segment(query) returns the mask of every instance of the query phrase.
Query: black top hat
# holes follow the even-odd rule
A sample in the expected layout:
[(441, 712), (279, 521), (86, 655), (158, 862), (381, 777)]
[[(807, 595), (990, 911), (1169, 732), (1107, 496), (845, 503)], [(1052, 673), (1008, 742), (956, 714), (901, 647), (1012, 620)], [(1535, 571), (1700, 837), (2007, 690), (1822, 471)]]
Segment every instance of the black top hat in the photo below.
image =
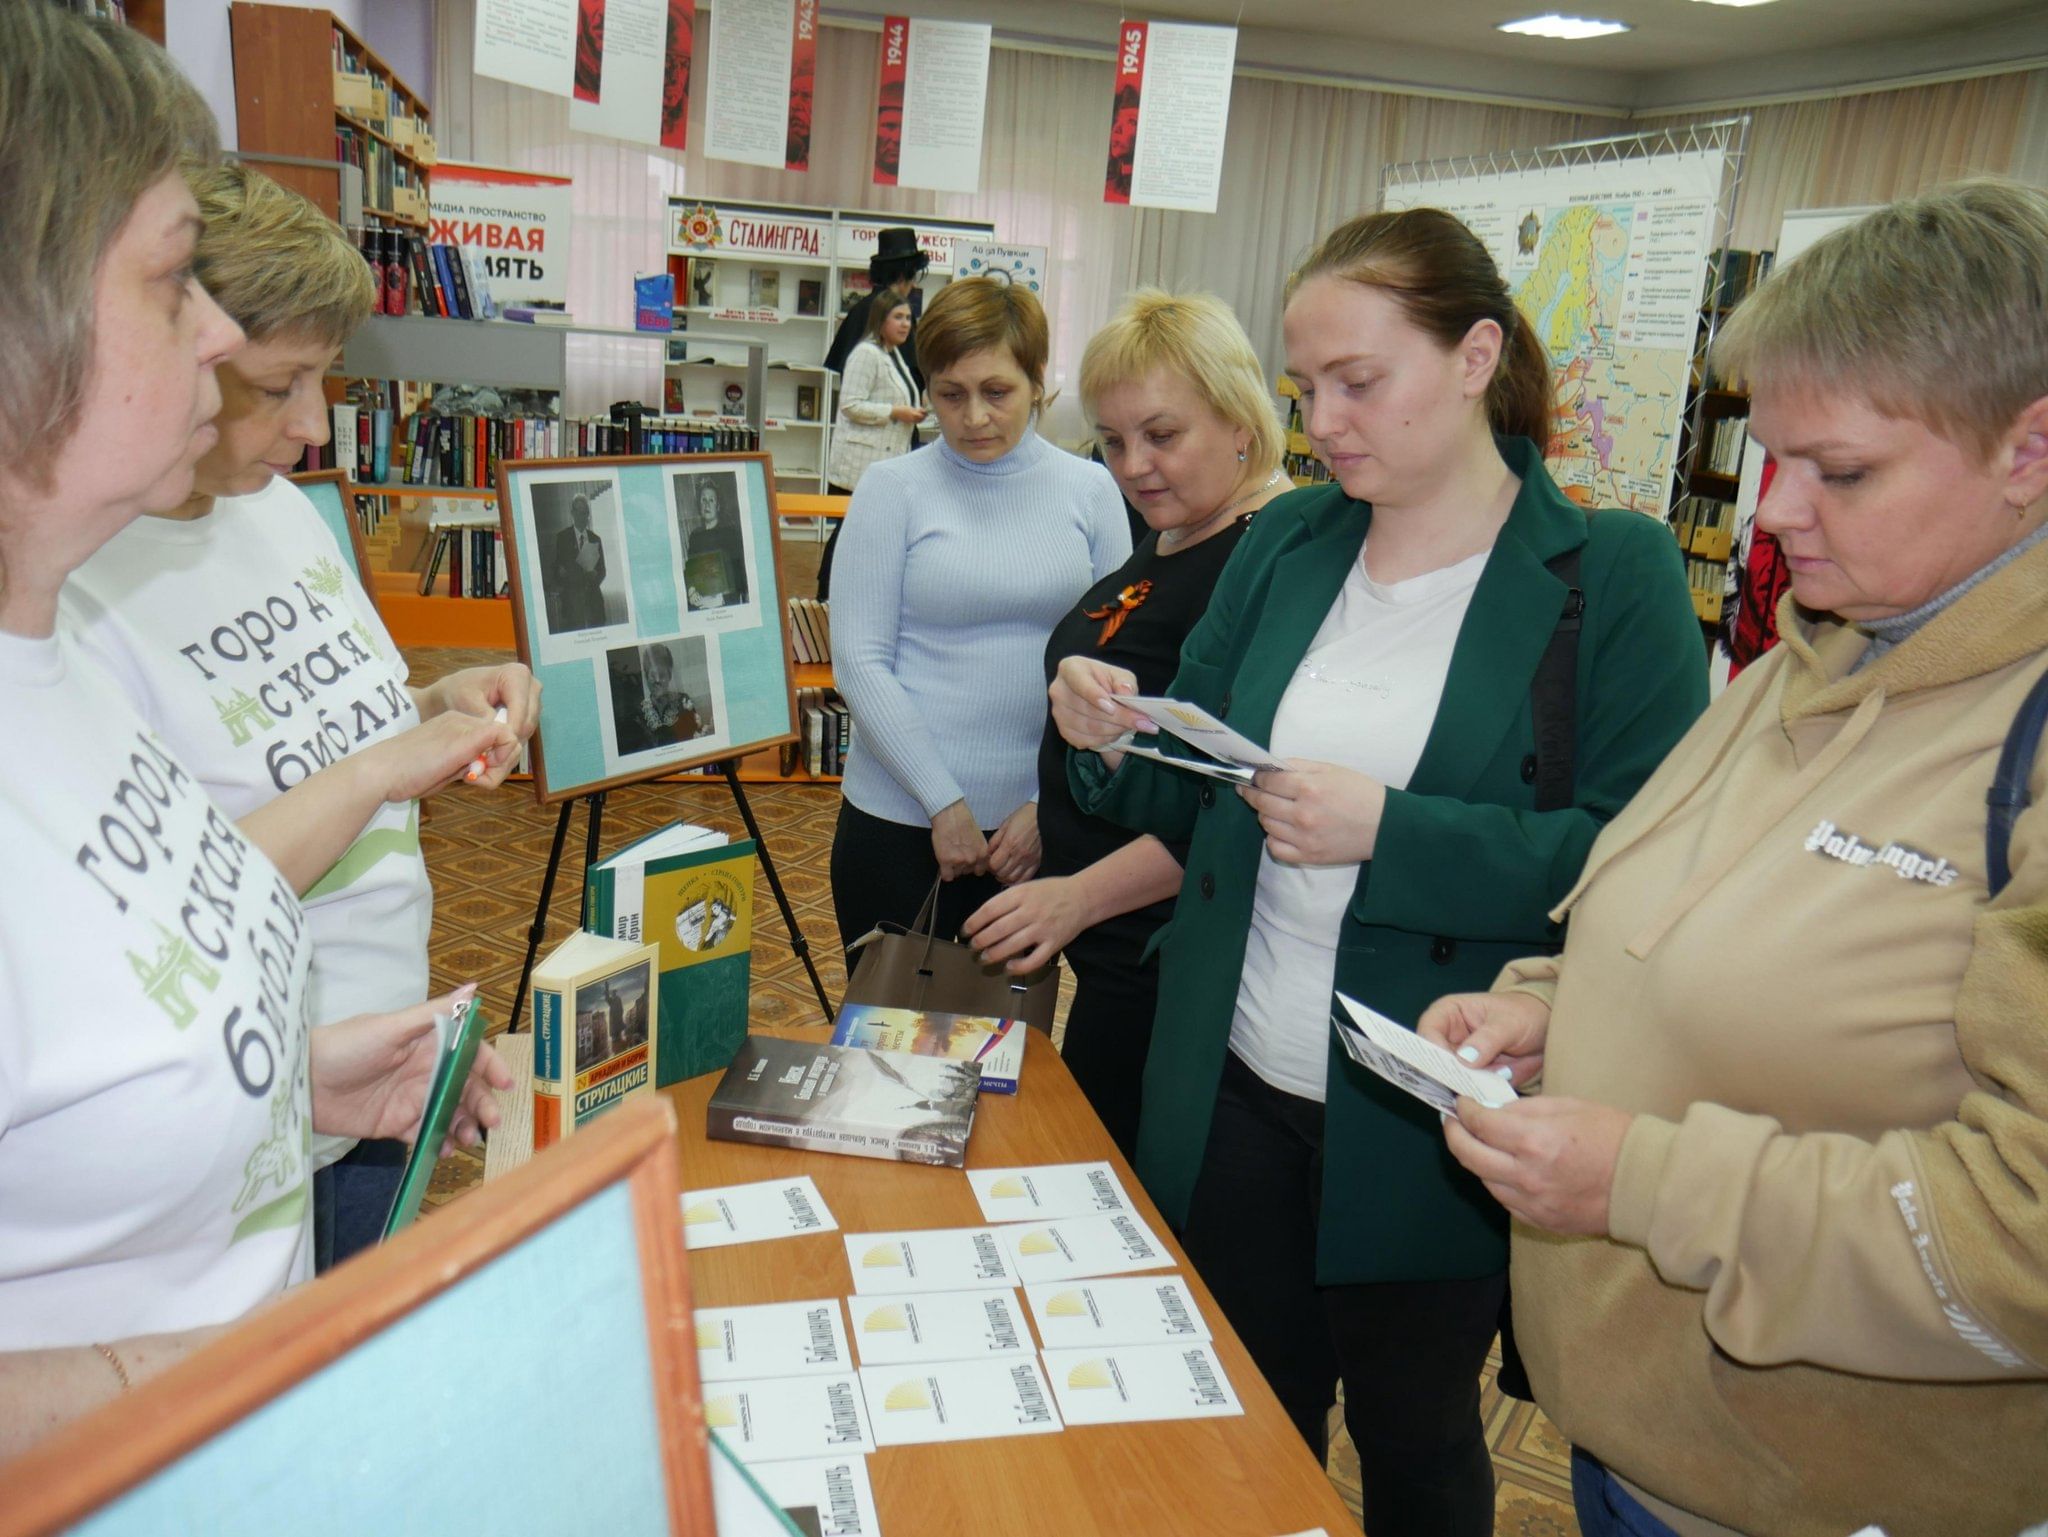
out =
[(871, 274), (884, 265), (914, 261), (917, 270), (921, 271), (928, 267), (930, 258), (918, 245), (914, 229), (907, 227), (881, 228), (877, 233), (877, 247), (869, 262)]

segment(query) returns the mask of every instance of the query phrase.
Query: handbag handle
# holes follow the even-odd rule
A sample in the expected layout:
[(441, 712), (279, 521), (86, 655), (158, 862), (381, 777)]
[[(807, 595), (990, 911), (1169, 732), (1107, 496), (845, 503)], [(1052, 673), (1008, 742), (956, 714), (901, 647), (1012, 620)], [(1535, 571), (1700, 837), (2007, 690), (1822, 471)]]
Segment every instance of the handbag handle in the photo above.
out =
[(931, 954), (936, 937), (937, 904), (944, 882), (942, 877), (937, 880), (925, 898), (909, 931), (910, 935), (924, 939), (923, 949), (919, 957), (918, 974), (927, 977), (932, 975)]

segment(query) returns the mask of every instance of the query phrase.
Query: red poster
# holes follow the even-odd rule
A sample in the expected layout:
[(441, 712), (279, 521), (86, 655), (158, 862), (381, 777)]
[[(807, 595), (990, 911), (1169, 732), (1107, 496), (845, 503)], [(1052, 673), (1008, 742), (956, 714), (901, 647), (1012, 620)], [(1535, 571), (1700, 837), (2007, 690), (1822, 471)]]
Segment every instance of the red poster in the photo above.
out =
[(1117, 66), (1104, 189), (1104, 202), (1129, 205), (1139, 121), (1148, 22), (1126, 20), (1120, 24)]
[(884, 21), (879, 63), (875, 148), (872, 179), (875, 184), (893, 186), (897, 184), (900, 161), (909, 39), (909, 18), (889, 15)]
[(785, 170), (808, 171), (812, 128), (818, 21), (818, 0), (794, 0), (794, 24), (792, 38), (791, 73)]
[(659, 132), (661, 145), (679, 151), (686, 148), (693, 60), (695, 9), (694, 0), (668, 0), (668, 21), (664, 68), (664, 88)]
[(574, 99), (593, 104), (599, 102), (605, 16), (605, 0), (579, 0), (572, 83)]

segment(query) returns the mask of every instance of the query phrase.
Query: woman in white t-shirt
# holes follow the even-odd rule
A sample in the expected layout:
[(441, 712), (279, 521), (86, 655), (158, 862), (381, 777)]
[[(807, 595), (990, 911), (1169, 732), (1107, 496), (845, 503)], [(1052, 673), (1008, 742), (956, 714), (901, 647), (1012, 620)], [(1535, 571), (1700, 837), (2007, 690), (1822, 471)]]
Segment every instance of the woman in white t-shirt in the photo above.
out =
[[(488, 755), (480, 787), (500, 783), (535, 724), (539, 686), (521, 663), (460, 671), (423, 690), (409, 688), (407, 666), (326, 523), (285, 473), (330, 435), (323, 380), (347, 336), (370, 314), (376, 290), (367, 265), (337, 225), (303, 197), (237, 163), (196, 169), (187, 176), (204, 222), (194, 265), (199, 282), (245, 333), (247, 344), (217, 370), (223, 398), (215, 445), (197, 463), (193, 492), (180, 506), (130, 522), (71, 575), (61, 612), (82, 648), (108, 671), (140, 714), (222, 808), (271, 853), (303, 901), (312, 948), (308, 1017), (316, 1027), (362, 1013), (411, 1006), (427, 998), (432, 891), (420, 846), (418, 796), (445, 781), (451, 743), (502, 705), (512, 739)], [(315, 1139), (315, 1267), (322, 1269), (377, 1241), (403, 1166), (403, 1145)]]
[[(207, 109), (162, 52), (135, 33), (44, 4), (0, 5), (0, 229), (8, 230), (13, 277), (0, 294), (0, 646), (0, 839), (7, 878), (0, 882), (0, 1457), (158, 1372), (311, 1270), (305, 1147), (311, 1131), (385, 1137), (415, 1132), (435, 1055), (432, 1005), (306, 1029), (306, 915), (255, 830), (239, 828), (58, 623), (58, 593), (68, 573), (136, 516), (182, 503), (220, 403), (214, 371), (242, 336), (192, 276), (198, 210), (176, 167), (218, 153)], [(498, 1118), (486, 1086), (510, 1086), (503, 1064), (486, 1055), (466, 1089), (455, 1136), (466, 1142)], [(451, 758), (503, 746), (503, 726), (448, 733)]]
[(1113, 699), (1135, 691), (1129, 674), (1086, 656), (1064, 660), (1051, 697), (1080, 805), (1188, 848), (1181, 890), (1160, 950), (1160, 1003), (1145, 1074), (1136, 1168), (1305, 1439), (1321, 1454), (1337, 1380), (1360, 1463), (1366, 1528), (1377, 1536), (1491, 1537), (1494, 1481), (1479, 1413), (1479, 1379), (1505, 1295), (1507, 1216), (1445, 1152), (1435, 1112), (1360, 1068), (1331, 1040), (1335, 991), (1410, 1027), (1433, 999), (1559, 938), (1547, 912), (1570, 887), (1599, 828), (1633, 793), (1706, 703), (1704, 655), (1675, 545), (1657, 519), (1619, 510), (1588, 513), (1561, 492), (1543, 465), (1556, 407), (1548, 361), (1482, 243), (1448, 212), (1422, 209), (1360, 217), (1329, 235), (1289, 283), (1284, 340), (1309, 439), (1336, 481), (1271, 501), (1242, 540), (1186, 642), (1170, 690), (1269, 748), (1285, 765), (1236, 788), (1111, 748), (1123, 728), (1152, 729)]

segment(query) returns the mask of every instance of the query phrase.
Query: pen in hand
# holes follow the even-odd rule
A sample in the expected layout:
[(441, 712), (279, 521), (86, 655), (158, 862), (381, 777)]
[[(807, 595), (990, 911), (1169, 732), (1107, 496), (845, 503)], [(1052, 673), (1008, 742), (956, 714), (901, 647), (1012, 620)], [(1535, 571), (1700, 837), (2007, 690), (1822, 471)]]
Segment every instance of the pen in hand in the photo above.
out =
[[(484, 756), (480, 755), (473, 759), (464, 774), (465, 781), (473, 784), (479, 781), (487, 771), (488, 766)], [(494, 712), (493, 720), (498, 724), (505, 724), (508, 719), (507, 707), (500, 705)]]

